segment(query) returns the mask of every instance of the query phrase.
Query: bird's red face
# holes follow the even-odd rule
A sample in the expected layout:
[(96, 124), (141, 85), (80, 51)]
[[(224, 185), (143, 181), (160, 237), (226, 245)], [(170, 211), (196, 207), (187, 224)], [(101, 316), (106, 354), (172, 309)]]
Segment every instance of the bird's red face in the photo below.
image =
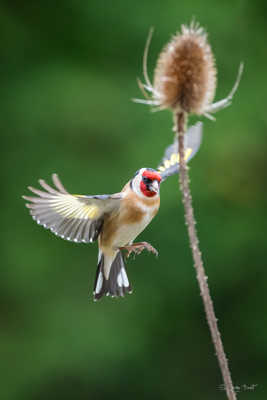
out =
[(152, 197), (158, 194), (159, 192), (159, 186), (162, 178), (158, 172), (153, 170), (145, 170), (142, 174), (142, 178), (140, 184), (140, 189), (143, 194), (147, 197)]

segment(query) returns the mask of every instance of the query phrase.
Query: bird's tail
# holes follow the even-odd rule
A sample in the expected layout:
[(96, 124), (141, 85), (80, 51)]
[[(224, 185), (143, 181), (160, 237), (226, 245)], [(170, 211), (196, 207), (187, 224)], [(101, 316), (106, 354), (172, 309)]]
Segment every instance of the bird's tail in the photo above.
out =
[(124, 296), (126, 292), (131, 294), (132, 290), (127, 276), (121, 251), (118, 251), (113, 261), (109, 270), (109, 275), (107, 280), (104, 273), (105, 259), (105, 255), (102, 253), (99, 254), (99, 260), (97, 269), (95, 282), (94, 289), (94, 300), (96, 301), (100, 299), (104, 295), (109, 295), (112, 297)]

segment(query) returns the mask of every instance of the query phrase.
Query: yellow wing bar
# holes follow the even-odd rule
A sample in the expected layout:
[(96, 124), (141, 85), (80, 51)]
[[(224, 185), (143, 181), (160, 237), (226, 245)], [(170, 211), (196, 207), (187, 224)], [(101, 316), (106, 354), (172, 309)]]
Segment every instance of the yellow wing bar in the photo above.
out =
[[(162, 172), (174, 165), (178, 163), (179, 163), (180, 158), (178, 153), (172, 153), (169, 159), (167, 159), (163, 161), (163, 165), (158, 168), (158, 170)], [(187, 148), (185, 152), (185, 161), (187, 161), (190, 156), (192, 152), (192, 150), (191, 148)]]
[(50, 201), (50, 207), (59, 214), (67, 218), (93, 219), (97, 218), (100, 214), (99, 207), (95, 204), (87, 204), (80, 201), (79, 196), (82, 200), (83, 196), (75, 195), (70, 195), (60, 194), (55, 198)]

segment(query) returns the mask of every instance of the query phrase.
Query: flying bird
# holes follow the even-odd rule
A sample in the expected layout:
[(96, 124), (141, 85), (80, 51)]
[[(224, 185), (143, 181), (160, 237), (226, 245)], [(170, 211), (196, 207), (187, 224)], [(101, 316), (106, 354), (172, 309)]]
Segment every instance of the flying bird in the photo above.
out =
[[(157, 250), (147, 242), (134, 243), (135, 238), (140, 234), (157, 214), (160, 204), (160, 184), (169, 176), (179, 172), (178, 143), (176, 139), (173, 144), (167, 148), (161, 163), (157, 170), (150, 168), (142, 168), (138, 170), (130, 181), (126, 183), (121, 192), (108, 195), (72, 195), (64, 187), (56, 174), (51, 175), (55, 188), (53, 188), (40, 178), (39, 183), (45, 191), (29, 187), (27, 188), (37, 196), (23, 196), (32, 217), (37, 223), (48, 229), (56, 235), (67, 240), (79, 243), (90, 243), (98, 240), (99, 249), (97, 270), (93, 294), (94, 300), (98, 300), (104, 295), (109, 295), (113, 297), (123, 296), (127, 293), (131, 293), (132, 289), (128, 279), (121, 251), (126, 250), (128, 256), (132, 253), (139, 254), (145, 249), (157, 255)], [(185, 137), (185, 157), (188, 162), (197, 152), (201, 143), (202, 133), (202, 123), (189, 127)]]

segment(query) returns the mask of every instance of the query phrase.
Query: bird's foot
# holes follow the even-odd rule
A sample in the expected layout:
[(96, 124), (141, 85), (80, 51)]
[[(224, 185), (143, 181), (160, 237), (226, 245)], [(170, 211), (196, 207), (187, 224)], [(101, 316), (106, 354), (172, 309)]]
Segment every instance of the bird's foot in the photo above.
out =
[(151, 252), (157, 256), (158, 256), (158, 251), (150, 244), (146, 242), (141, 242), (137, 243), (132, 243), (134, 244), (124, 246), (119, 248), (121, 250), (126, 250), (127, 252), (127, 253), (126, 257), (129, 258), (129, 257), (132, 253), (135, 254), (139, 255), (142, 251), (146, 249), (147, 251)]

